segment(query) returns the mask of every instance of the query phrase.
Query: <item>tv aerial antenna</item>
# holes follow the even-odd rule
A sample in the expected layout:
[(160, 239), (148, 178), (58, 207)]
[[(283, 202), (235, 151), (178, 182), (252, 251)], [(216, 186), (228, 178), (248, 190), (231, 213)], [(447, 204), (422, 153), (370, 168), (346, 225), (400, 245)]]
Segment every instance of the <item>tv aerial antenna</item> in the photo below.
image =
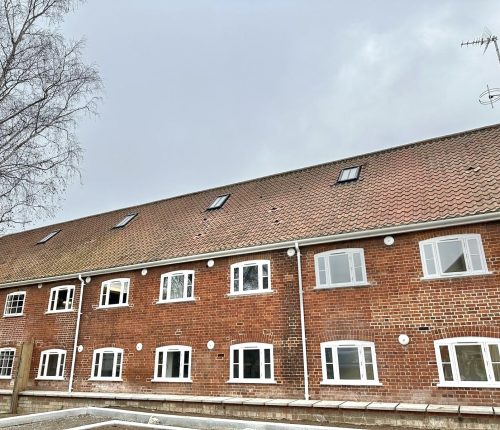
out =
[[(499, 63), (500, 63), (500, 49), (499, 51), (497, 36), (492, 34), (488, 28), (485, 28), (482, 36), (473, 40), (467, 41), (461, 43), (461, 47), (478, 46), (482, 47), (484, 45), (483, 55), (487, 51), (488, 47), (492, 44), (494, 45)], [(493, 103), (494, 103), (500, 100), (500, 88), (491, 88), (487, 85), (487, 90), (480, 94), (479, 98), (479, 102), (484, 105), (489, 105), (493, 108)]]

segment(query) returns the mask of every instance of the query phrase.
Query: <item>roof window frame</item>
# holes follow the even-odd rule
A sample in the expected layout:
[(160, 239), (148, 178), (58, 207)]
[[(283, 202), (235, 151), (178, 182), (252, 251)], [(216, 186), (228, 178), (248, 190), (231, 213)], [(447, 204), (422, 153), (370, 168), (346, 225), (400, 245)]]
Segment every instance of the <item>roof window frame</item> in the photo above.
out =
[(138, 213), (130, 213), (126, 215), (118, 222), (118, 223), (113, 226), (113, 229), (120, 229), (126, 227), (131, 221), (137, 217)]
[(222, 208), (225, 204), (231, 195), (232, 194), (228, 193), (226, 194), (222, 194), (216, 197), (212, 202), (207, 209), (207, 211), (217, 210)]
[[(348, 167), (341, 169), (341, 170), (337, 179), (337, 184), (347, 183), (356, 181), (359, 179), (362, 167), (361, 165), (360, 165)], [(351, 170), (356, 172), (354, 176), (350, 178), (350, 174)], [(345, 172), (347, 172), (347, 176), (344, 180), (343, 177)]]
[(45, 244), (47, 242), (57, 235), (57, 234), (61, 232), (61, 229), (56, 230), (52, 231), (45, 236), (40, 240), (37, 243), (37, 245)]

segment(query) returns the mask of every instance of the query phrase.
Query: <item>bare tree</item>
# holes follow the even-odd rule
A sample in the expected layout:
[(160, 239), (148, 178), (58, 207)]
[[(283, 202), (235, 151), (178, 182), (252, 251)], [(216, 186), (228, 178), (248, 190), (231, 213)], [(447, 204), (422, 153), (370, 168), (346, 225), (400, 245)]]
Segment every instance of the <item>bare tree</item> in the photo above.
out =
[(77, 123), (83, 113), (95, 113), (101, 90), (101, 80), (95, 67), (84, 63), (82, 59), (83, 41), (66, 41), (57, 26), (78, 1), (74, 0), (0, 0), (0, 232), (17, 224), (25, 224), (37, 217), (51, 215), (70, 181), (78, 173), (82, 151), (75, 134)]

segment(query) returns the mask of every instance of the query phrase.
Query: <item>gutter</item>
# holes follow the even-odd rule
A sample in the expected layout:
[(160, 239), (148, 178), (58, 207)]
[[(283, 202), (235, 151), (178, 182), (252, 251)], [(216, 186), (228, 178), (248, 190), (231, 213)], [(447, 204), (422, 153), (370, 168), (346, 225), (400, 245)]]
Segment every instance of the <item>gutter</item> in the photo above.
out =
[(218, 258), (291, 248), (298, 242), (300, 246), (304, 246), (353, 240), (379, 236), (392, 235), (442, 228), (500, 220), (500, 211), (497, 212), (433, 221), (359, 231), (281, 242), (213, 252), (140, 263), (75, 273), (71, 273), (49, 277), (30, 279), (0, 284), (0, 288), (7, 288), (41, 283), (61, 281), (82, 276), (93, 276), (167, 265)]
[(301, 255), (299, 245), (296, 241), (295, 246), (297, 261), (298, 278), (299, 294), (300, 315), (301, 323), (301, 336), (302, 346), (303, 362), (304, 384), (304, 396), (305, 400), (309, 400), (309, 384), (308, 373), (307, 350), (306, 340), (305, 323), (305, 316), (303, 296), (302, 272), (301, 269)]
[(79, 334), (79, 332), (83, 297), (85, 282), (83, 279), (81, 274), (79, 274), (78, 278), (80, 282), (80, 291), (79, 304), (75, 332), (73, 350), (72, 358), (70, 375), (68, 387), (68, 392), (71, 393), (73, 389), (74, 372), (75, 372), (76, 357)]

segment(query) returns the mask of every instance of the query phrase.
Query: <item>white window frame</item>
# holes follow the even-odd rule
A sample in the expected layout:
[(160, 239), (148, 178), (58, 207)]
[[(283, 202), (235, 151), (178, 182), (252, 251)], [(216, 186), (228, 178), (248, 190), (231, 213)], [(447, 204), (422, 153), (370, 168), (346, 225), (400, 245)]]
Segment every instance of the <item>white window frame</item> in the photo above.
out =
[[(101, 381), (122, 381), (123, 363), (124, 354), (121, 348), (110, 347), (108, 348), (102, 348), (94, 350), (93, 355), (92, 365), (91, 372), (91, 376), (88, 380)], [(113, 372), (114, 376), (108, 377), (104, 377), (100, 376), (102, 373), (103, 353), (114, 353), (113, 366)], [(97, 355), (100, 355), (98, 366), (98, 376), (94, 376), (95, 372), (96, 359)], [(116, 369), (118, 362), (118, 354), (121, 354), (120, 359), (119, 366), (119, 375), (116, 375)]]
[[(73, 306), (75, 291), (74, 285), (65, 285), (63, 286), (59, 286), (51, 288), (50, 293), (47, 313), (56, 313), (69, 312), (73, 310)], [(56, 306), (59, 292), (63, 290), (68, 290), (68, 297), (71, 297), (71, 303), (68, 307), (68, 299), (67, 301), (65, 309), (51, 309), (51, 305), (54, 304), (54, 308)]]
[[(6, 296), (6, 299), (4, 309), (4, 317), (10, 317), (23, 316), (24, 314), (24, 309), (26, 302), (26, 291), (18, 291), (10, 293)], [(21, 312), (15, 313), (7, 313), (8, 308), (9, 298), (15, 295), (23, 295), (23, 303), (22, 307)]]
[[(455, 277), (489, 274), (481, 238), (481, 234), (459, 234), (457, 235), (453, 235), (436, 237), (419, 242), (420, 253), (424, 277), (421, 279), (435, 279)], [(457, 240), (461, 242), (467, 270), (463, 272), (459, 272), (443, 273), (439, 256), (438, 243)], [(471, 261), (468, 240), (476, 240), (478, 245), (479, 255), (481, 261), (482, 269), (478, 270), (474, 270)], [(425, 246), (430, 244), (432, 251), (432, 257), (436, 271), (435, 274), (430, 273), (425, 254)]]
[[(367, 278), (365, 261), (363, 248), (346, 248), (344, 249), (337, 249), (315, 254), (314, 259), (315, 263), (316, 289), (323, 289), (358, 286), (365, 286), (369, 285)], [(330, 266), (329, 257), (336, 254), (346, 254), (348, 257), (351, 282), (346, 282), (332, 283), (330, 276)], [(361, 262), (362, 277), (362, 281), (356, 281), (354, 259), (354, 254), (359, 254)], [(326, 284), (320, 284), (320, 276), (319, 259), (324, 257), (325, 265), (325, 270)]]
[[(9, 352), (13, 352), (12, 363), (11, 367), (10, 368), (10, 374), (8, 375), (0, 375), (0, 379), (12, 379), (12, 374), (14, 366), (15, 360), (16, 350), (15, 348), (7, 347), (5, 348), (0, 348), (0, 354), (5, 352), (5, 353)], [(2, 360), (0, 360), (0, 364), (2, 364), (3, 366)]]
[[(250, 260), (232, 264), (230, 267), (231, 278), (230, 291), (230, 295), (246, 295), (268, 293), (272, 292), (271, 275), (271, 265), (270, 260)], [(258, 289), (252, 290), (243, 291), (243, 267), (254, 266), (255, 264), (258, 268)], [(264, 289), (263, 286), (263, 266), (267, 264), (268, 268), (268, 288)], [(238, 270), (239, 275), (238, 277), (239, 287), (238, 291), (234, 291), (234, 282), (235, 278), (234, 274), (235, 270)]]
[[(191, 375), (192, 352), (192, 348), (188, 346), (180, 345), (169, 345), (165, 346), (156, 348), (155, 357), (155, 362), (154, 375), (153, 382), (192, 382)], [(165, 377), (158, 375), (159, 355), (160, 353), (164, 353), (163, 354), (162, 368), (164, 372), (166, 369), (166, 360), (168, 352), (180, 352), (180, 369), (179, 374), (182, 375), (184, 374), (184, 367), (186, 363), (184, 361), (185, 356), (185, 352), (189, 352), (188, 377), (181, 376), (177, 377)]]
[[(107, 308), (122, 307), (129, 306), (128, 302), (130, 295), (130, 278), (115, 278), (117, 279), (112, 279), (102, 282), (100, 295), (99, 300), (99, 308)], [(107, 292), (106, 297), (105, 304), (102, 304), (104, 292), (112, 282), (117, 282), (118, 280), (121, 284), (120, 299), (120, 303), (116, 304), (109, 304), (109, 291)], [(126, 301), (123, 301), (123, 296), (126, 292)]]
[[(382, 385), (379, 381), (375, 344), (369, 341), (347, 340), (342, 341), (330, 341), (321, 343), (322, 380), (320, 385), (358, 385), (367, 386)], [(340, 379), (340, 375), (338, 361), (338, 349), (343, 347), (354, 347), (358, 349), (359, 365), (361, 379)], [(371, 350), (374, 380), (367, 380), (364, 352), (364, 347), (369, 347)], [(332, 356), (334, 371), (334, 379), (327, 379), (327, 372), (326, 349), (328, 348), (332, 348)]]
[[(158, 303), (167, 303), (180, 302), (191, 301), (195, 300), (194, 296), (194, 292), (195, 276), (194, 270), (180, 270), (166, 273), (161, 275), (159, 297)], [(176, 275), (183, 275), (184, 277), (183, 297), (181, 298), (171, 299), (171, 278)], [(187, 298), (188, 278), (189, 275), (192, 275), (191, 296)], [(163, 286), (166, 278), (168, 283), (167, 290), (167, 298), (163, 300)]]
[[(500, 348), (500, 338), (474, 337), (457, 337), (453, 338), (442, 339), (434, 341), (435, 350), (439, 379), (438, 387), (455, 387), (478, 388), (500, 388), (500, 381), (495, 381), (491, 357), (488, 345), (495, 344)], [(487, 377), (488, 381), (461, 381), (455, 346), (459, 345), (480, 345), (482, 353)], [(444, 375), (443, 366), (440, 349), (441, 346), (447, 346), (450, 358), (453, 377), (453, 381), (446, 381)]]
[[(66, 358), (66, 350), (58, 349), (51, 349), (49, 350), (42, 351), (39, 364), (38, 373), (37, 379), (46, 380), (64, 380), (64, 374)], [(57, 365), (57, 376), (47, 376), (48, 360), (49, 355), (53, 355), (58, 354)], [(42, 366), (43, 363), (46, 366)]]
[[(230, 345), (230, 378), (227, 383), (263, 384), (272, 384), (276, 383), (274, 376), (274, 358), (273, 345), (264, 343), (243, 343), (239, 344)], [(243, 351), (248, 350), (255, 350), (259, 350), (260, 374), (260, 378), (244, 378), (243, 375), (244, 368), (243, 363)], [(270, 378), (265, 378), (265, 349), (270, 349)], [(234, 350), (238, 351), (239, 374), (234, 376)]]

